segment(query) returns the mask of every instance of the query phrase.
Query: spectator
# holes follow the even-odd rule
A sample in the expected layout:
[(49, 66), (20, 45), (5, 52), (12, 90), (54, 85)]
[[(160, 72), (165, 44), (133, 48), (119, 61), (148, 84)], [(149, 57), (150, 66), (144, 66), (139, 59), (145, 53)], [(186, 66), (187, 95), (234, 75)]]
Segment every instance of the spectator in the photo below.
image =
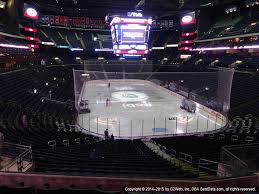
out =
[(97, 159), (96, 152), (96, 150), (94, 149), (90, 152), (89, 157), (89, 159), (93, 160)]
[(2, 161), (1, 156), (3, 151), (4, 141), (4, 137), (3, 133), (0, 132), (0, 163)]
[(105, 137), (105, 140), (107, 140), (109, 136), (109, 133), (107, 128), (104, 133)]
[(111, 134), (111, 141), (114, 142), (114, 136), (115, 135)]
[(24, 128), (28, 128), (27, 116), (24, 114), (22, 116), (22, 124)]

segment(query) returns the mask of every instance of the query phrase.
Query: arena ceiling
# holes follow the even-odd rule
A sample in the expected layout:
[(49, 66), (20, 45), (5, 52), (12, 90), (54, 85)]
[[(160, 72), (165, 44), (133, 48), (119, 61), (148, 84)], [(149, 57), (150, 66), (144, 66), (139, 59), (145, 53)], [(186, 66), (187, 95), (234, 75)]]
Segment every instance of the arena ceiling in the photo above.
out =
[(235, 1), (233, 0), (34, 0), (28, 2), (32, 2), (43, 12), (48, 11), (61, 14), (62, 12), (66, 12), (68, 14), (74, 14), (72, 15), (78, 14), (83, 15), (81, 14), (93, 15), (97, 16), (98, 15), (102, 16), (110, 13), (114, 13), (118, 12), (120, 13), (124, 13), (130, 10), (134, 10), (135, 7), (140, 1), (145, 2), (143, 6), (145, 12), (151, 15), (160, 16), (168, 14), (174, 14), (180, 11), (191, 11), (198, 8), (203, 7), (216, 5), (228, 2)]

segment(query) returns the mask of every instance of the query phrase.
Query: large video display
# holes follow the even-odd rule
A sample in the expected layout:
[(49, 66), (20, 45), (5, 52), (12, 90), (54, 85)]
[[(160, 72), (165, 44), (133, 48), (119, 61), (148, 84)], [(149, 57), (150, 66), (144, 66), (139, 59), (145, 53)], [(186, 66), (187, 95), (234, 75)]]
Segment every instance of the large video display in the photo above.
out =
[(128, 24), (130, 25), (122, 25), (121, 28), (121, 43), (145, 43), (146, 41), (146, 26), (138, 26), (132, 25)]
[[(148, 53), (148, 45), (149, 35), (152, 23), (152, 19), (147, 17), (145, 19), (142, 14), (131, 14), (131, 16), (118, 16), (113, 18), (110, 24), (111, 28), (111, 32), (113, 44), (113, 49), (115, 54), (118, 55), (139, 55), (141, 56)], [(134, 15), (138, 18), (133, 17)]]

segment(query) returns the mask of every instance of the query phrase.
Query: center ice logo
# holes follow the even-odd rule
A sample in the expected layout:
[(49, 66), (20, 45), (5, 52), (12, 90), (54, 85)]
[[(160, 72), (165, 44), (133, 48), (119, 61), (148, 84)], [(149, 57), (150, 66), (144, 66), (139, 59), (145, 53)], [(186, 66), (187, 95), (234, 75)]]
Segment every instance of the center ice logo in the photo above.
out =
[(123, 92), (122, 97), (129, 98), (138, 98), (138, 96), (134, 94), (130, 93), (124, 93)]
[(142, 102), (148, 100), (148, 96), (145, 94), (140, 92), (130, 91), (120, 91), (112, 93), (112, 98), (118, 101), (119, 102)]

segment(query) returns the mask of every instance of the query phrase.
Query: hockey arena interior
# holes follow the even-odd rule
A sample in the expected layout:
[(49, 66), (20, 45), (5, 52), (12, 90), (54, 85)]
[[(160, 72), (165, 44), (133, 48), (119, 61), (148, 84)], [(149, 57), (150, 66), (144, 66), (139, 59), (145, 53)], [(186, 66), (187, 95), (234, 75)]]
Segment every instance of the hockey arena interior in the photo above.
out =
[(259, 16), (259, 0), (60, 0), (0, 0), (0, 194), (83, 194), (184, 193), (259, 193)]

